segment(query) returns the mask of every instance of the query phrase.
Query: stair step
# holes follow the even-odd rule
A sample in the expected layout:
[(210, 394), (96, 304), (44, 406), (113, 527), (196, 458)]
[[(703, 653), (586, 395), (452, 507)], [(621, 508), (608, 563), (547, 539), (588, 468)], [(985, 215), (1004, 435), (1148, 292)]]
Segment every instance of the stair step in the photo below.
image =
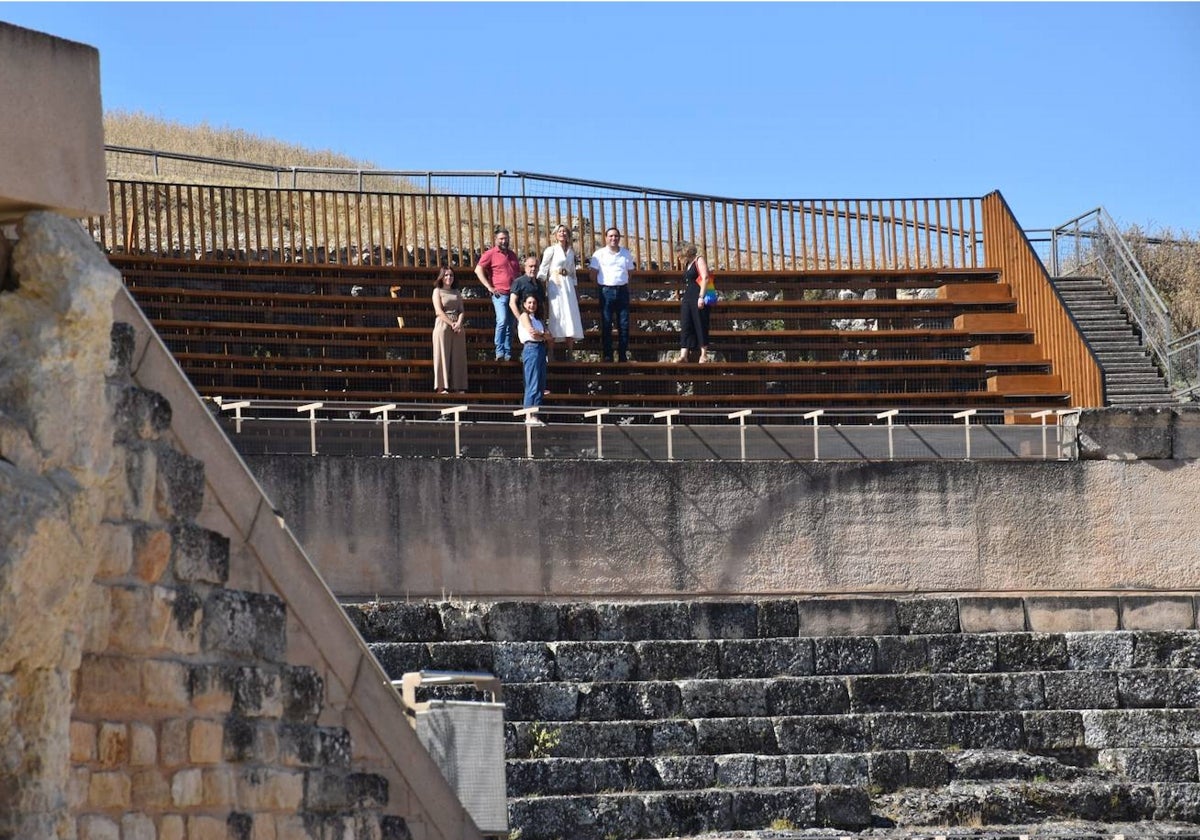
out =
[(710, 789), (691, 791), (640, 793), (607, 793), (584, 796), (544, 796), (514, 799), (509, 802), (509, 823), (520, 830), (522, 840), (612, 840), (618, 838), (686, 837), (716, 831), (765, 829), (778, 822), (797, 827), (832, 826), (851, 829), (864, 828), (871, 824), (871, 800), (866, 791), (859, 787), (813, 786), (752, 789)]
[(725, 678), (769, 678), (781, 676), (934, 673), (984, 673), (1003, 670), (1028, 671), (1191, 666), (1200, 662), (1200, 633), (1185, 630), (1167, 634), (1141, 631), (1111, 631), (1101, 641), (1082, 633), (1023, 633), (797, 637), (757, 639), (573, 642), (376, 642), (369, 645), (387, 672), (396, 679), (409, 670), (482, 670), (494, 673), (506, 682), (673, 680)]
[(813, 784), (859, 785), (886, 792), (907, 787), (931, 787), (951, 781), (1069, 780), (1083, 778), (1133, 779), (1140, 781), (1196, 781), (1196, 752), (1178, 749), (1127, 749), (1100, 751), (1095, 767), (1079, 767), (1050, 756), (999, 750), (929, 750), (883, 751), (821, 755), (763, 755), (748, 753), (646, 757), (510, 759), (505, 763), (509, 796), (593, 794), (609, 790), (661, 791), (702, 789), (716, 786), (732, 788), (798, 786)]
[[(908, 826), (938, 826), (937, 834), (947, 833), (939, 826), (1024, 825), (1054, 821), (1083, 821), (1106, 824), (1155, 822), (1154, 836), (1159, 836), (1156, 825), (1164, 824), (1163, 836), (1172, 836), (1176, 832), (1164, 830), (1167, 822), (1197, 823), (1196, 801), (1200, 801), (1200, 785), (1182, 783), (1141, 785), (1132, 783), (1117, 784), (1089, 780), (1050, 782), (1033, 785), (1024, 783), (954, 784), (916, 797), (908, 791), (874, 797), (873, 804), (876, 814), (896, 824)], [(1042, 834), (1035, 829), (1027, 835), (1031, 838), (1074, 836), (1075, 831)], [(1141, 836), (1139, 829), (1131, 836)]]
[[(945, 750), (951, 748), (1038, 751), (1084, 747), (1094, 749), (1152, 746), (1200, 747), (1200, 708), (1120, 709), (841, 714), (768, 717), (704, 718), (693, 720), (555, 722), (553, 727), (559, 742), (554, 751), (562, 757), (619, 757), (681, 755), (718, 755), (748, 752), (769, 755), (850, 753), (880, 750), (929, 749)], [(542, 722), (517, 722), (505, 723), (508, 758), (532, 758)]]
[[(1093, 834), (1085, 826), (1131, 824), (1132, 836), (1185, 836), (1182, 824), (1199, 822), (1195, 806), (1200, 799), (1200, 785), (1189, 783), (1116, 783), (1100, 780), (1082, 779), (1056, 782), (954, 782), (936, 790), (884, 793), (873, 796), (859, 786), (819, 785), (639, 793), (614, 792), (580, 796), (542, 796), (510, 799), (509, 823), (520, 830), (522, 840), (612, 840), (616, 838), (690, 837), (728, 832), (772, 829), (771, 837), (790, 837), (790, 832), (816, 828), (865, 829), (872, 824), (907, 826), (895, 834), (885, 829), (871, 829), (871, 836), (880, 838), (926, 836), (912, 829), (921, 825), (937, 836), (984, 838), (1017, 836), (1012, 830), (998, 834), (985, 832), (981, 826), (1023, 826), (1019, 834), (1034, 840), (1065, 837), (1090, 838), (1126, 836), (1124, 832)], [(847, 835), (804, 832), (803, 836), (820, 840)], [(1041, 829), (1038, 823), (1063, 823), (1059, 829)], [(1144, 833), (1151, 820), (1153, 833)]]
[(1146, 669), (1066, 671), (1027, 671), (1018, 673), (809, 676), (760, 679), (712, 679), (664, 681), (509, 683), (505, 689), (507, 721), (644, 721), (748, 716), (765, 717), (896, 712), (1009, 711), (1126, 707), (1187, 708), (1200, 702), (1200, 674), (1187, 669)]

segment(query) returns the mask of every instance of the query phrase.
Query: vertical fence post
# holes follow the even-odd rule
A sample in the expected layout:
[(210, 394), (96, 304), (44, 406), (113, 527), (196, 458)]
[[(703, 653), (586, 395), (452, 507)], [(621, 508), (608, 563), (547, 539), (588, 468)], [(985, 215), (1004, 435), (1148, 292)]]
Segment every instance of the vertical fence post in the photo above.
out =
[(970, 461), (971, 455), (971, 435), (970, 418), (977, 413), (977, 409), (969, 409), (952, 414), (954, 419), (962, 419), (964, 422), (965, 448), (965, 458)]
[(812, 421), (813, 435), (813, 448), (814, 450), (813, 461), (819, 461), (819, 440), (818, 431), (819, 427), (818, 418), (824, 414), (824, 410), (819, 409), (807, 413), (803, 415), (803, 419)]
[(540, 410), (540, 406), (533, 406), (525, 408), (519, 409), (512, 412), (513, 416), (524, 416), (525, 424), (526, 448), (526, 456), (529, 460), (533, 458), (532, 447), (532, 428), (536, 425), (544, 425), (544, 423), (536, 418)]
[(739, 419), (740, 447), (740, 460), (744, 462), (746, 459), (745, 422), (745, 418), (752, 414), (752, 410), (748, 409), (733, 412), (727, 415), (729, 419)]
[(1041, 420), (1041, 432), (1042, 456), (1043, 460), (1048, 460), (1047, 431), (1047, 417), (1054, 414), (1054, 410), (1048, 409), (1035, 412), (1031, 414), (1031, 418)]
[(309, 412), (310, 440), (310, 453), (313, 457), (317, 454), (316, 435), (316, 411), (324, 406), (324, 402), (314, 402), (296, 408), (296, 413)]
[(663, 411), (655, 412), (652, 416), (656, 419), (665, 418), (667, 423), (667, 461), (673, 461), (673, 418), (680, 413), (680, 409), (669, 409)]
[(396, 409), (397, 405), (394, 402), (369, 409), (369, 414), (382, 414), (383, 430), (383, 444), (385, 456), (390, 456), (389, 432), (388, 425), (389, 421), (388, 412)]
[(214, 400), (222, 410), (234, 410), (235, 414), (235, 432), (240, 434), (243, 417), (241, 409), (251, 406), (251, 402), (248, 400), (226, 403), (219, 397)]
[(888, 444), (888, 456), (889, 460), (894, 460), (894, 440), (893, 435), (894, 427), (892, 418), (899, 413), (899, 409), (892, 409), (877, 414), (875, 419), (882, 419), (886, 418), (887, 422)]
[(455, 458), (461, 457), (461, 438), (460, 434), (461, 426), (461, 414), (468, 410), (468, 406), (464, 405), (460, 405), (439, 410), (442, 417), (452, 414), (454, 418)]
[(597, 460), (603, 460), (602, 441), (602, 431), (603, 427), (602, 422), (603, 417), (610, 412), (610, 408), (601, 408), (599, 409), (591, 410), (584, 413), (584, 418), (590, 418), (594, 417), (596, 420), (596, 444)]

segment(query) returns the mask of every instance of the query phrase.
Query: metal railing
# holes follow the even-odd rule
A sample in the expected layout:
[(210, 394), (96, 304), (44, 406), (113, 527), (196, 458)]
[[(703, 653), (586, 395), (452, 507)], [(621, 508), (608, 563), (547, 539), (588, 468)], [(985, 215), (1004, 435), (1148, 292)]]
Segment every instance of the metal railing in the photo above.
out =
[(247, 455), (520, 458), (550, 460), (754, 461), (1076, 460), (1078, 410), (901, 409), (782, 411), (755, 409), (704, 411), (621, 407), (595, 409), (566, 407), (518, 409), (492, 406), (335, 402), (304, 402), (292, 400), (227, 400), (206, 398), (237, 449)]
[(694, 241), (718, 270), (782, 271), (970, 269), (983, 265), (979, 199), (969, 197), (898, 199), (714, 199), (704, 198), (427, 194), (419, 192), (224, 186), (110, 179), (107, 215), (87, 222), (88, 229), (106, 252), (162, 258), (415, 266), (474, 262), (499, 228), (508, 228), (516, 252), (540, 254), (560, 221), (572, 228), (577, 255), (587, 255), (602, 244), (603, 231), (611, 225), (623, 229), (625, 244), (643, 269), (675, 268), (681, 244)]
[(1050, 250), (1051, 270), (1055, 276), (1095, 275), (1108, 285), (1141, 333), (1143, 342), (1177, 396), (1200, 388), (1196, 380), (1196, 359), (1189, 359), (1190, 352), (1200, 339), (1196, 334), (1176, 340), (1168, 308), (1145, 273), (1117, 226), (1103, 207), (1098, 207), (1052, 229)]

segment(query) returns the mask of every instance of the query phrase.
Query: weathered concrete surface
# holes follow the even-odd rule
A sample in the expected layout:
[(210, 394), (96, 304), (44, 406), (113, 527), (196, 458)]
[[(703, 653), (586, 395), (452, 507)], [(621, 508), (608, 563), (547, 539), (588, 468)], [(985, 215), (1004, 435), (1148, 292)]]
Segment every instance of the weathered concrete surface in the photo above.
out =
[(1180, 460), (1200, 458), (1200, 405), (1190, 404), (1168, 407), (1113, 407), (1083, 411), (1079, 419), (1080, 457), (1086, 460)]
[(800, 593), (1039, 592), (1126, 590), (1196, 590), (1200, 585), (1200, 464), (1194, 461), (1096, 461), (1037, 463), (673, 463), (250, 457), (248, 463), (336, 593), (345, 596), (630, 596)]
[(106, 213), (105, 167), (98, 53), (96, 48), (0, 22), (0, 130), (0, 221), (11, 220), (31, 210), (49, 209), (68, 216), (81, 217)]

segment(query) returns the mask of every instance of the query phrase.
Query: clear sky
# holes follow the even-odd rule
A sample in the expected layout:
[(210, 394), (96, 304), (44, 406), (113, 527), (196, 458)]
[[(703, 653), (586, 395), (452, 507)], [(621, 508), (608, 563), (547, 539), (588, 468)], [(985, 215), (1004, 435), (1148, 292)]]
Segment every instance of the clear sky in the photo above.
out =
[(0, 19), (98, 47), (105, 108), (143, 111), (176, 121), (224, 126), (372, 161), (385, 169), (523, 170), (733, 197), (814, 198), (976, 196), (1000, 188), (1025, 228), (1049, 227), (1103, 204), (1120, 223), (1200, 232), (1200, 3), (930, 3), (544, 3), (60, 3), (0, 5)]

